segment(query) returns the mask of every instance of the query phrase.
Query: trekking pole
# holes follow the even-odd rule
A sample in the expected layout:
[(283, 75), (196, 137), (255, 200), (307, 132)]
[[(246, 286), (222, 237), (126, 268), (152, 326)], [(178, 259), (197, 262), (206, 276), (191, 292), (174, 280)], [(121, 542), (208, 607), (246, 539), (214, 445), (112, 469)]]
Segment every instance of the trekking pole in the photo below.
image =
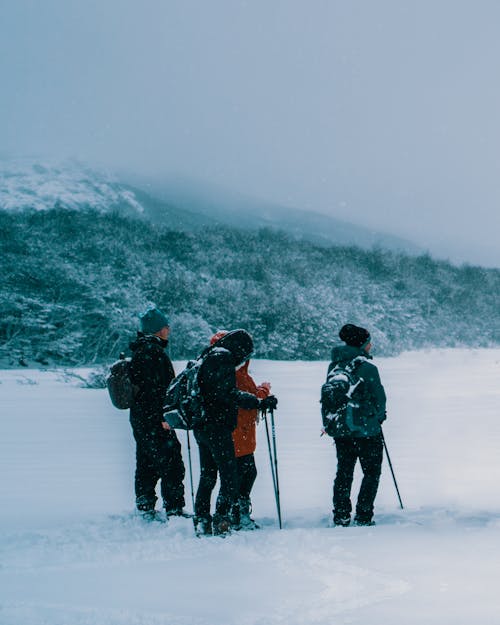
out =
[(189, 430), (186, 430), (187, 437), (188, 459), (190, 478), (191, 494), (193, 514), (194, 516), (195, 508), (194, 499), (193, 476), (192, 469), (191, 454), (191, 450)]
[(276, 444), (276, 435), (274, 417), (274, 412), (272, 408), (270, 410), (271, 420), (271, 424), (273, 444), (274, 456), (275, 473), (276, 493), (276, 500), (277, 508), (279, 523), (279, 528), (282, 529), (282, 523), (280, 501), (279, 479), (278, 472), (277, 447)]
[[(265, 424), (266, 434), (267, 440), (271, 471), (275, 496), (276, 504), (278, 509), (277, 489), (275, 471), (272, 454), (270, 438), (268, 426), (267, 417), (266, 411), (262, 411), (262, 416)], [(280, 516), (279, 519), (280, 521)]]
[(399, 490), (395, 475), (392, 464), (391, 460), (385, 440), (385, 438), (382, 429), (381, 431), (381, 435), (386, 455), (392, 476), (392, 477), (397, 494), (399, 501), (399, 502), (401, 509), (404, 509)]

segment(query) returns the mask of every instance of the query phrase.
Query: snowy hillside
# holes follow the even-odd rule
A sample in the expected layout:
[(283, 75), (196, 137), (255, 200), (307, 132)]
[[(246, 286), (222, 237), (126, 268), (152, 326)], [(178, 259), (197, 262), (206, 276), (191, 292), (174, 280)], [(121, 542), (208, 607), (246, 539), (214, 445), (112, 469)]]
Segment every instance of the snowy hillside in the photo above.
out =
[(0, 160), (0, 210), (19, 211), (27, 209), (46, 210), (55, 208), (78, 209), (94, 209), (100, 212), (118, 210), (133, 215), (139, 214), (154, 223), (159, 223), (176, 230), (196, 231), (204, 227), (222, 224), (243, 229), (271, 228), (284, 231), (298, 240), (307, 240), (320, 245), (355, 245), (370, 250), (373, 246), (415, 254), (423, 252), (417, 246), (406, 240), (345, 222), (328, 216), (270, 203), (225, 190), (215, 186), (175, 178), (153, 183), (144, 177), (122, 176), (90, 167), (76, 161), (18, 159), (14, 160)]
[[(335, 457), (330, 438), (320, 437), (318, 394), (327, 363), (254, 361), (251, 368), (256, 380), (270, 379), (280, 402), (277, 414), (277, 437), (284, 530), (277, 528), (265, 430), (259, 426), (257, 460), (259, 472), (253, 496), (254, 517), (264, 526), (260, 531), (234, 534), (226, 539), (194, 537), (190, 520), (148, 525), (132, 516), (134, 451), (127, 414), (111, 407), (105, 391), (80, 388), (78, 379), (53, 371), (0, 371), (0, 623), (4, 625), (292, 625), (497, 625), (500, 606), (497, 584), (500, 546), (499, 456), (500, 350), (437, 350), (402, 354), (398, 358), (376, 359), (389, 399), (385, 434), (405, 506), (400, 511), (386, 461), (376, 504), (376, 528), (328, 528)], [(196, 446), (192, 441), (195, 483), (199, 474)], [(189, 510), (191, 501), (188, 473), (185, 480)], [(179, 435), (186, 455), (185, 433)]]
[(65, 364), (74, 365), (108, 362), (126, 349), (137, 328), (137, 314), (152, 301), (170, 312), (172, 323), (171, 355), (176, 359), (190, 358), (202, 349), (213, 332), (222, 327), (244, 327), (252, 333), (259, 358), (316, 360), (327, 358), (339, 328), (348, 320), (369, 328), (385, 356), (420, 347), (484, 347), (500, 345), (500, 271), (456, 266), (430, 259), (355, 248), (327, 248), (293, 240), (270, 230), (255, 232), (220, 227), (187, 233), (115, 213), (63, 210), (0, 212), (0, 366)]
[(37, 162), (30, 160), (9, 160), (0, 162), (0, 209), (18, 211), (26, 209), (47, 210), (56, 207), (73, 209), (90, 208), (104, 212), (119, 208), (137, 213), (143, 213), (144, 209), (132, 190), (127, 188), (102, 171), (98, 172), (73, 161), (58, 162), (52, 161)]

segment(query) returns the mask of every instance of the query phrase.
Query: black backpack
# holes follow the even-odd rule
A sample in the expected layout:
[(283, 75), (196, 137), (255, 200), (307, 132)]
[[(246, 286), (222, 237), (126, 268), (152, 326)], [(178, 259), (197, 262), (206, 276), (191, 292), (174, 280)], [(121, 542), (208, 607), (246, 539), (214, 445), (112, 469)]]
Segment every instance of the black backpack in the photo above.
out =
[(205, 413), (202, 399), (198, 383), (198, 373), (204, 359), (201, 355), (198, 359), (189, 361), (184, 370), (175, 377), (171, 382), (167, 390), (163, 409), (164, 413), (163, 418), (172, 428), (189, 430), (202, 425), (205, 421)]
[(133, 385), (129, 375), (131, 359), (126, 357), (121, 352), (119, 359), (111, 365), (109, 374), (106, 379), (106, 384), (110, 398), (114, 406), (119, 409), (126, 409), (130, 408), (132, 404), (137, 390), (137, 386)]
[(357, 407), (354, 396), (359, 386), (364, 380), (356, 374), (356, 370), (361, 363), (368, 359), (363, 356), (358, 356), (346, 364), (337, 365), (328, 373), (326, 382), (322, 385), (320, 402), (323, 425), (325, 432), (331, 436), (338, 434), (348, 435), (358, 429), (354, 424), (352, 417), (352, 409)]

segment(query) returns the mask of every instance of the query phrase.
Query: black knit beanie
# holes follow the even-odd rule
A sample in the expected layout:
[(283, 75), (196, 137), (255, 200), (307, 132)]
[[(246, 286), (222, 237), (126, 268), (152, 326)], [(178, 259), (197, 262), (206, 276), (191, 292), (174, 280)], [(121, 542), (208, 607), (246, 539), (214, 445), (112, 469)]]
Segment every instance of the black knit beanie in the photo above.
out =
[(370, 333), (365, 329), (352, 324), (346, 324), (340, 329), (339, 335), (340, 339), (350, 346), (357, 347), (361, 347), (370, 341)]
[(253, 352), (254, 346), (252, 336), (245, 330), (241, 329), (237, 329), (226, 333), (213, 344), (226, 349), (232, 354), (236, 367), (240, 365), (250, 358)]

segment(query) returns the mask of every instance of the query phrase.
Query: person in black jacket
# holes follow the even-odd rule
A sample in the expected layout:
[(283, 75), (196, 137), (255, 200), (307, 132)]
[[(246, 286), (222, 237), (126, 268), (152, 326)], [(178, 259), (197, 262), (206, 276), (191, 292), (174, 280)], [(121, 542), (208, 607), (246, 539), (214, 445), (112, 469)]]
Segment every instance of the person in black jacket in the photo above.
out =
[[(245, 330), (238, 329), (225, 334), (202, 354), (203, 360), (198, 376), (198, 381), (204, 409), (204, 423), (193, 431), (199, 447), (201, 476), (196, 495), (195, 508), (196, 523), (199, 533), (223, 535), (230, 531), (229, 513), (238, 496), (238, 475), (232, 433), (237, 425), (238, 406), (245, 409), (266, 408), (276, 408), (277, 399), (272, 395), (260, 401), (255, 395), (237, 390), (235, 370), (249, 359), (253, 350), (253, 340)], [(210, 513), (210, 505), (211, 495), (217, 481), (217, 471), (220, 477), (220, 487), (213, 520)]]
[(340, 339), (345, 342), (345, 346), (337, 346), (332, 349), (332, 360), (328, 369), (328, 373), (337, 365), (344, 366), (356, 360), (355, 378), (362, 380), (356, 395), (356, 407), (352, 409), (351, 417), (336, 418), (328, 428), (328, 434), (334, 437), (337, 455), (337, 470), (333, 491), (333, 519), (334, 525), (346, 526), (350, 524), (352, 507), (350, 496), (356, 462), (359, 460), (363, 473), (363, 477), (358, 496), (354, 521), (354, 525), (374, 525), (373, 519), (374, 502), (378, 488), (383, 457), (383, 444), (381, 424), (386, 419), (386, 396), (380, 378), (377, 367), (370, 362), (371, 337), (366, 329), (348, 323), (342, 327), (339, 333)]
[(141, 329), (136, 340), (129, 345), (133, 353), (130, 369), (130, 377), (137, 390), (130, 411), (130, 421), (136, 444), (136, 462), (135, 483), (136, 507), (148, 521), (155, 518), (155, 506), (157, 498), (155, 491), (157, 482), (161, 479), (161, 493), (167, 517), (174, 515), (182, 515), (185, 503), (183, 482), (185, 473), (181, 452), (181, 447), (174, 430), (167, 429), (163, 421), (163, 405), (166, 390), (170, 382), (175, 376), (173, 365), (165, 352), (170, 331), (168, 317), (157, 308), (151, 308), (140, 316)]

